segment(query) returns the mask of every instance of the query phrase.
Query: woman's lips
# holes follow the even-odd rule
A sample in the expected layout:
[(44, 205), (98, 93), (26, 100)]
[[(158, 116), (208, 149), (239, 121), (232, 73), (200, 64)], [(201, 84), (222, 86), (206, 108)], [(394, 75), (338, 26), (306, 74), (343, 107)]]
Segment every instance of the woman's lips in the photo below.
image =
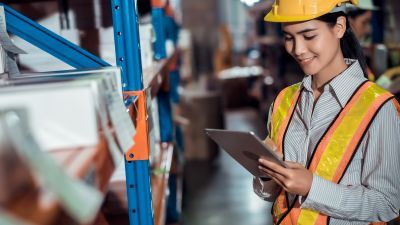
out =
[(298, 59), (298, 62), (303, 66), (309, 65), (313, 60), (315, 57), (308, 57), (310, 58)]

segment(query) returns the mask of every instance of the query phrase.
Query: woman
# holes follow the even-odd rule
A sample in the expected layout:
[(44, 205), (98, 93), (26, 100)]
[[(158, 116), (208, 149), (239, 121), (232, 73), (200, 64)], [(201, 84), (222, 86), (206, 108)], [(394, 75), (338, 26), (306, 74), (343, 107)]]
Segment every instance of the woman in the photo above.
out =
[(359, 0), (358, 6), (356, 7), (349, 7), (347, 14), (349, 21), (349, 23), (356, 37), (361, 41), (366, 38), (371, 31), (370, 26), (372, 18), (372, 12), (379, 9), (377, 7), (373, 5), (372, 0)]
[[(373, 4), (372, 0), (359, 0), (357, 7), (349, 7), (346, 13), (352, 30), (359, 41), (362, 42), (368, 37), (371, 32), (371, 28), (372, 12), (380, 9)], [(392, 80), (393, 78), (396, 79), (396, 75), (400, 74), (400, 67), (399, 66), (390, 69), (386, 71), (381, 75), (380, 75), (378, 80), (376, 80), (376, 83), (395, 94), (397, 94), (397, 98), (399, 95), (399, 86), (397, 85), (400, 80)], [(368, 79), (375, 82), (375, 76), (371, 70), (367, 67), (368, 75)]]
[[(372, 0), (359, 0), (357, 7), (350, 7), (347, 11), (347, 16), (351, 27), (353, 32), (357, 38), (361, 43), (366, 42), (367, 38), (371, 32), (371, 28), (372, 12), (379, 9), (373, 5)], [(375, 76), (370, 67), (367, 67), (367, 72), (368, 72), (367, 76), (370, 81), (375, 81)]]
[(306, 75), (302, 82), (289, 87), (280, 92), (270, 109), (270, 118), (268, 123), (269, 135), (266, 143), (272, 142), (287, 164), (287, 169), (266, 159), (259, 159), (260, 168), (270, 179), (254, 178), (254, 192), (265, 200), (274, 202), (272, 213), (275, 224), (330, 224), (334, 225), (357, 224), (368, 224), (372, 222), (389, 221), (398, 216), (400, 205), (400, 107), (391, 94), (366, 79), (366, 65), (358, 42), (351, 30), (344, 12), (346, 0), (324, 0), (308, 1), (276, 0), (272, 9), (265, 18), (268, 22), (281, 22), (285, 36), (285, 47), (288, 52), (299, 64)]

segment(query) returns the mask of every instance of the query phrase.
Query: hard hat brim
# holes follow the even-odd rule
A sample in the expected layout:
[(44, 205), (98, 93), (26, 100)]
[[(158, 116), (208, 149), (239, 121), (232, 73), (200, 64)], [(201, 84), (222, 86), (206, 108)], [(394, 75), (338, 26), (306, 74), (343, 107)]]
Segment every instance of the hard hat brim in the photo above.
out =
[(300, 16), (284, 16), (274, 15), (272, 14), (274, 13), (270, 12), (264, 17), (264, 21), (269, 22), (279, 22), (283, 23), (288, 22), (301, 22), (311, 20), (319, 17), (325, 14), (327, 13), (325, 13), (317, 14), (305, 16), (304, 15)]
[[(306, 16), (280, 16), (274, 15), (270, 12), (264, 17), (264, 21), (269, 22), (283, 23), (288, 22), (301, 22), (311, 20), (316, 18), (320, 16), (321, 15)], [(324, 14), (320, 14), (322, 15)]]

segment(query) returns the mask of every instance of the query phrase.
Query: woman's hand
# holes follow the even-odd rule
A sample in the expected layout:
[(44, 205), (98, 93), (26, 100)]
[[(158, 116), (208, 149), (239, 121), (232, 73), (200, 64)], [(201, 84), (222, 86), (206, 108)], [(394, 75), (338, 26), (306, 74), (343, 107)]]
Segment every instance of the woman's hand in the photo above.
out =
[(303, 196), (307, 195), (311, 187), (313, 176), (313, 174), (302, 165), (297, 163), (291, 162), (285, 162), (288, 167), (289, 168), (285, 168), (280, 165), (262, 157), (259, 161), (260, 165), (259, 168), (264, 172), (279, 185), (287, 192), (293, 194)]

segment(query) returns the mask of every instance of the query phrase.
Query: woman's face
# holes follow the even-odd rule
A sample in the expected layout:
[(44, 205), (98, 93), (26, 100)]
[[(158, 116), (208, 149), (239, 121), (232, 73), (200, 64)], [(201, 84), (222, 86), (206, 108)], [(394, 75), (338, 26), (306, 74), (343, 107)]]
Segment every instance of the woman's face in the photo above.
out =
[(372, 17), (372, 12), (370, 11), (366, 11), (366, 12), (354, 18), (349, 18), (349, 21), (354, 33), (359, 40), (361, 40), (368, 35), (371, 31), (370, 25)]
[(312, 20), (303, 22), (289, 23), (283, 23), (283, 29), (285, 36), (284, 41), (287, 52), (294, 57), (306, 75), (314, 75), (322, 72), (330, 67), (335, 66), (331, 64), (340, 56), (343, 57), (340, 48), (340, 39), (344, 34), (346, 21), (343, 16), (344, 22), (337, 22), (343, 25), (338, 24), (333, 27), (329, 27), (327, 23), (317, 20)]

